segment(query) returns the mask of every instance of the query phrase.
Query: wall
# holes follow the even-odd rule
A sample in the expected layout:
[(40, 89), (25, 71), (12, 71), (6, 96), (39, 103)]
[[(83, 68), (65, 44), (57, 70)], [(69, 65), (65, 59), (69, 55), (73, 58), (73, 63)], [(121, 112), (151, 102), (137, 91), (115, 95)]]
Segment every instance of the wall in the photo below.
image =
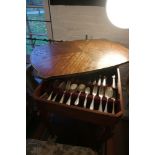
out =
[(108, 19), (106, 14), (105, 7), (95, 6), (73, 6), (55, 5), (51, 5), (51, 13), (52, 17), (53, 25), (54, 40), (64, 40), (62, 41), (69, 40), (74, 40), (85, 39), (87, 33), (89, 39), (98, 39), (103, 38), (119, 42), (126, 46), (127, 47), (129, 47), (129, 30), (127, 29), (120, 29), (112, 25)]

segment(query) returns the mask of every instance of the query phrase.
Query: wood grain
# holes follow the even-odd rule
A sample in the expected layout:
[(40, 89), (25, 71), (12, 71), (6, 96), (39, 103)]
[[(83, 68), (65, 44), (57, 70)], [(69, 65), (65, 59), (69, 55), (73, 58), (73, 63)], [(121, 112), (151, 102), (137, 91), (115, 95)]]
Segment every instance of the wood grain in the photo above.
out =
[(41, 78), (47, 79), (51, 77), (55, 77), (59, 76), (68, 75), (93, 71), (100, 69), (109, 67), (124, 63), (129, 61), (128, 49), (118, 43), (106, 40), (95, 39), (93, 40), (86, 40), (68, 41), (51, 44), (40, 46), (35, 48), (32, 53), (30, 58), (32, 66), (37, 70), (38, 74)]

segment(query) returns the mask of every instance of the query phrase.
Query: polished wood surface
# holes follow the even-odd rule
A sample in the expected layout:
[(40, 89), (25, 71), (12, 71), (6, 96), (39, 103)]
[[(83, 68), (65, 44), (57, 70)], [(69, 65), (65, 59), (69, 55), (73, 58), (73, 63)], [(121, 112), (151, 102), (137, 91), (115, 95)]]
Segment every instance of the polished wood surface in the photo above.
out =
[(67, 75), (82, 73), (93, 71), (100, 69), (109, 67), (124, 63), (129, 61), (128, 49), (118, 43), (106, 40), (102, 40), (97, 39), (93, 40), (85, 40), (71, 41), (59, 42), (57, 43), (40, 46), (35, 48), (32, 53), (30, 58), (32, 66), (35, 68), (41, 78), (47, 79), (47, 78), (60, 76)]

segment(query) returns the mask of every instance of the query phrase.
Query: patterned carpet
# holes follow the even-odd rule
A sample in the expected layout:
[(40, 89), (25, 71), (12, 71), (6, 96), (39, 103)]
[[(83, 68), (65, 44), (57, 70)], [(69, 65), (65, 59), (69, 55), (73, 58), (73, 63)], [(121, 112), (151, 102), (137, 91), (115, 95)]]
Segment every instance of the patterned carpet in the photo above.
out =
[(82, 147), (76, 146), (67, 145), (56, 143), (53, 141), (43, 141), (32, 139), (28, 139), (27, 141), (26, 154), (29, 155), (97, 155), (97, 153), (91, 149), (86, 147)]

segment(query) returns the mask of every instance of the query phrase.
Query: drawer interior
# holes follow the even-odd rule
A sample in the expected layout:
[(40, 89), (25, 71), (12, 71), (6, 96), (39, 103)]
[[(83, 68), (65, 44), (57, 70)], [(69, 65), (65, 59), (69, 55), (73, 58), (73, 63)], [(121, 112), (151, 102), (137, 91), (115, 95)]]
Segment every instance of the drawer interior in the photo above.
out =
[[(58, 109), (66, 109), (65, 111), (69, 113), (72, 109), (72, 115), (74, 115), (73, 112), (76, 113), (76, 110), (81, 116), (83, 111), (84, 114), (83, 117), (88, 113), (94, 113), (95, 116), (104, 117), (105, 114), (105, 118), (111, 117), (113, 119), (121, 115), (123, 110), (121, 104), (122, 104), (120, 88), (120, 82), (119, 84), (120, 78), (119, 73), (117, 69), (117, 67), (113, 67), (105, 69), (104, 69), (88, 73), (63, 77), (52, 78), (52, 79), (43, 82), (34, 93), (35, 99), (41, 103), (48, 104), (48, 108), (51, 104), (54, 110), (57, 105)], [(55, 110), (58, 111), (60, 110)]]

